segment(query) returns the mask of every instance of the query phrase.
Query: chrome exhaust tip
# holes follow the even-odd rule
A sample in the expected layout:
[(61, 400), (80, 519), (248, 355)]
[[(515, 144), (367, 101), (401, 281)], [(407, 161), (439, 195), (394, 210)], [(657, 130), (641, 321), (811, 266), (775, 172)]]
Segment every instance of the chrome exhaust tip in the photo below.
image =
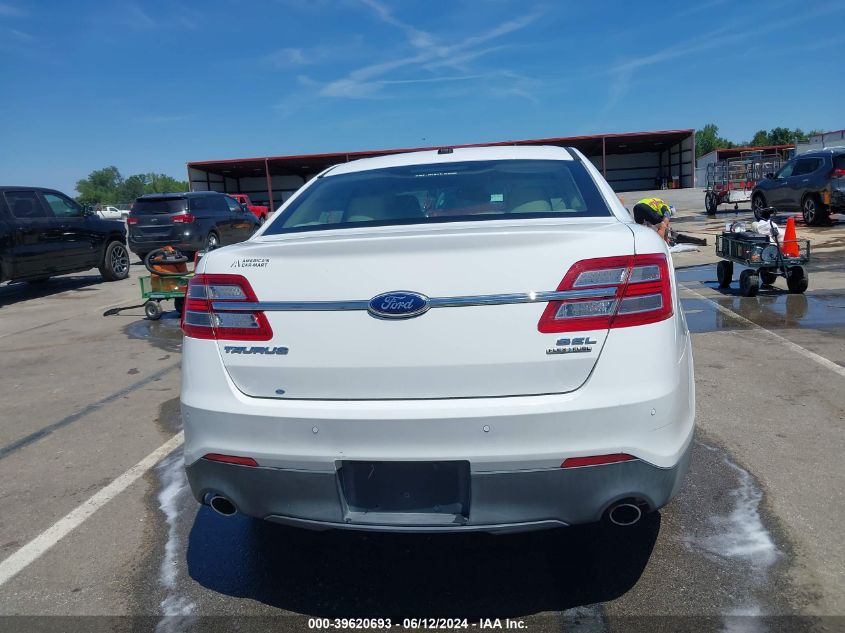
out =
[(630, 526), (636, 524), (642, 517), (642, 509), (635, 503), (628, 500), (612, 505), (608, 512), (608, 518), (613, 525), (622, 526)]
[(214, 511), (223, 516), (231, 516), (237, 513), (237, 509), (233, 503), (226, 497), (216, 495), (211, 497), (209, 504)]

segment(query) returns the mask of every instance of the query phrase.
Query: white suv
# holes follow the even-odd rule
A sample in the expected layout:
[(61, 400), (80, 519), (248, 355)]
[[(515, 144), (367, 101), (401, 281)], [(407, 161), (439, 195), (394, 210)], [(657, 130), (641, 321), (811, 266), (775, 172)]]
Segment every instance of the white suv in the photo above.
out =
[(301, 188), (250, 241), (208, 253), (190, 285), (183, 316), (184, 345), (182, 401), (187, 475), (196, 499), (227, 515), (235, 512), (303, 527), (417, 531), (518, 530), (592, 522), (604, 518), (627, 525), (670, 501), (686, 473), (694, 423), (694, 387), (691, 345), (666, 247), (653, 230), (636, 225), (597, 170), (577, 150), (554, 147), (491, 147), (410, 153), (356, 161), (330, 168)]

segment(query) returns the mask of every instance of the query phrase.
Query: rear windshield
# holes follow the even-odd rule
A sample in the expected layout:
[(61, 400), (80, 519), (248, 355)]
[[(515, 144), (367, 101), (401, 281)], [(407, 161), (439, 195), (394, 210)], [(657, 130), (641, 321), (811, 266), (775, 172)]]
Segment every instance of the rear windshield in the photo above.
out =
[(405, 166), (323, 177), (311, 185), (267, 228), (265, 234), (346, 228), (371, 225), (420, 224), (456, 221), (472, 221), (535, 217), (589, 217), (610, 216), (610, 210), (583, 164), (578, 161), (500, 160)]
[(154, 199), (137, 199), (131, 211), (132, 215), (166, 214), (184, 212), (188, 201), (184, 198), (158, 198)]

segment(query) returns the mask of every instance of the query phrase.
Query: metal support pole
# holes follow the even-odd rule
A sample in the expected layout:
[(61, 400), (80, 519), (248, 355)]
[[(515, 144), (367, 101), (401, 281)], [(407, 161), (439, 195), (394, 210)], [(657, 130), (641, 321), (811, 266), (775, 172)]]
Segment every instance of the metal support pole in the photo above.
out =
[(607, 176), (606, 163), (606, 137), (602, 136), (602, 174), (605, 180)]
[(269, 205), (271, 213), (275, 211), (275, 207), (273, 198), (272, 185), (272, 180), (269, 171), (269, 159), (265, 157), (265, 172), (268, 195)]
[(691, 172), (691, 186), (694, 187), (699, 186), (696, 180), (697, 175), (696, 150), (695, 130), (693, 130), (691, 138), (691, 153), (692, 157)]

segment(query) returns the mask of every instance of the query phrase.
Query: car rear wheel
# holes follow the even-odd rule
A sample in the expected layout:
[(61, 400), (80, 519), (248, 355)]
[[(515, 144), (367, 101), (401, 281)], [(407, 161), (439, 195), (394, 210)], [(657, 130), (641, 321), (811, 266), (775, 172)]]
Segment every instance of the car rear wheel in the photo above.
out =
[(206, 251), (210, 251), (220, 247), (220, 242), (219, 238), (217, 234), (212, 232), (208, 234), (206, 241)]
[(802, 203), (802, 213), (805, 223), (809, 226), (816, 226), (824, 223), (827, 218), (827, 212), (816, 195), (810, 194), (805, 197)]
[(111, 241), (105, 249), (103, 261), (99, 268), (99, 272), (106, 281), (115, 281), (124, 279), (128, 277), (130, 265), (129, 254), (124, 244), (118, 241)]
[(763, 194), (758, 193), (753, 195), (752, 202), (752, 208), (755, 219), (758, 221), (762, 220), (761, 210), (766, 207), (766, 202)]

